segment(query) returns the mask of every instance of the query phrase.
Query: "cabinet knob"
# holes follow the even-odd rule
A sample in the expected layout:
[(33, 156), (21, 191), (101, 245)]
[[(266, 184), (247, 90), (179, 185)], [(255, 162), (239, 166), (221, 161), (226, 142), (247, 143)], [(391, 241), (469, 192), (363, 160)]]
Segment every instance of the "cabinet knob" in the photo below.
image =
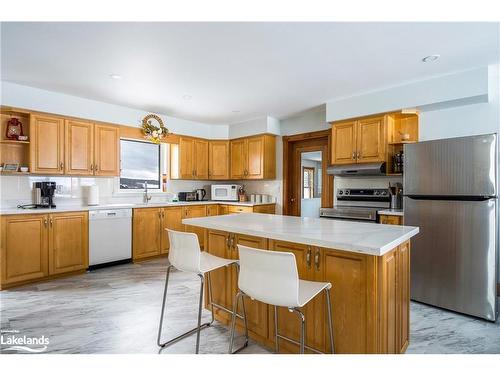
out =
[(306, 260), (307, 268), (310, 268), (311, 264), (311, 249), (309, 245), (308, 248), (306, 255)]
[(53, 227), (53, 220), (54, 219), (50, 218), (50, 226)]
[(44, 226), (47, 227), (48, 223), (48, 221), (45, 217), (44, 222)]
[(95, 169), (96, 173), (98, 170), (98, 166), (99, 165), (95, 164)]
[(60, 169), (63, 170), (64, 165), (62, 161), (60, 164)]
[(90, 167), (91, 171), (95, 170), (94, 169), (94, 167), (92, 163)]
[(360, 159), (361, 158), (361, 154), (359, 151), (357, 154), (357, 159)]
[(356, 153), (354, 150), (352, 153), (352, 159), (355, 160), (356, 158)]

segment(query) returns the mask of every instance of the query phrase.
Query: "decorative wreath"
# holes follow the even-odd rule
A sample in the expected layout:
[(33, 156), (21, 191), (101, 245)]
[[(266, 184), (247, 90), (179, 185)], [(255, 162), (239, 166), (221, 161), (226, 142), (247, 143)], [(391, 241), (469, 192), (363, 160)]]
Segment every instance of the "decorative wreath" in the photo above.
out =
[[(161, 118), (157, 115), (153, 114), (149, 114), (143, 118), (142, 123), (142, 130), (145, 137), (147, 139), (154, 143), (159, 144), (163, 138), (169, 134), (169, 130), (165, 127)], [(154, 121), (158, 124), (154, 124), (153, 122)]]

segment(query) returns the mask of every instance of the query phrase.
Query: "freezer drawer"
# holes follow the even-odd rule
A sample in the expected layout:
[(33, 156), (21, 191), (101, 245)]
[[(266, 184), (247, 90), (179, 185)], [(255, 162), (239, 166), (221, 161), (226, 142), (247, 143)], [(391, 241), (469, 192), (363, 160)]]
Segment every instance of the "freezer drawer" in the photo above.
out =
[(404, 146), (404, 195), (449, 196), (497, 196), (496, 185), (496, 135), (492, 134), (421, 142)]
[(479, 201), (432, 200), (423, 200), (404, 197), (405, 225), (420, 227), (420, 233), (412, 241), (411, 264), (411, 298), (418, 301), (495, 321), (497, 310), (496, 285), (496, 221), (497, 199), (490, 199)]

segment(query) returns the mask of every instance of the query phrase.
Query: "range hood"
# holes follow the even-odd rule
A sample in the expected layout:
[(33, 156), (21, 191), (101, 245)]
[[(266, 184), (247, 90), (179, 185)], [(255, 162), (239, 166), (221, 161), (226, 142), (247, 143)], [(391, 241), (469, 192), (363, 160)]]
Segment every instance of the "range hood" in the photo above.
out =
[(377, 162), (375, 163), (359, 163), (340, 165), (329, 166), (327, 169), (327, 174), (331, 175), (342, 176), (386, 176), (386, 162)]

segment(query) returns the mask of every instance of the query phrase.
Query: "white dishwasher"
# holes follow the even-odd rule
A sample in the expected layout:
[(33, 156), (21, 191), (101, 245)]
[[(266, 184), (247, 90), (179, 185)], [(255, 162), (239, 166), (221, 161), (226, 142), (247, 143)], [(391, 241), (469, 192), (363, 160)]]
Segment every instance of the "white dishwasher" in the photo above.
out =
[(89, 211), (89, 269), (98, 268), (105, 266), (119, 264), (130, 261), (132, 257), (132, 209), (102, 209)]

